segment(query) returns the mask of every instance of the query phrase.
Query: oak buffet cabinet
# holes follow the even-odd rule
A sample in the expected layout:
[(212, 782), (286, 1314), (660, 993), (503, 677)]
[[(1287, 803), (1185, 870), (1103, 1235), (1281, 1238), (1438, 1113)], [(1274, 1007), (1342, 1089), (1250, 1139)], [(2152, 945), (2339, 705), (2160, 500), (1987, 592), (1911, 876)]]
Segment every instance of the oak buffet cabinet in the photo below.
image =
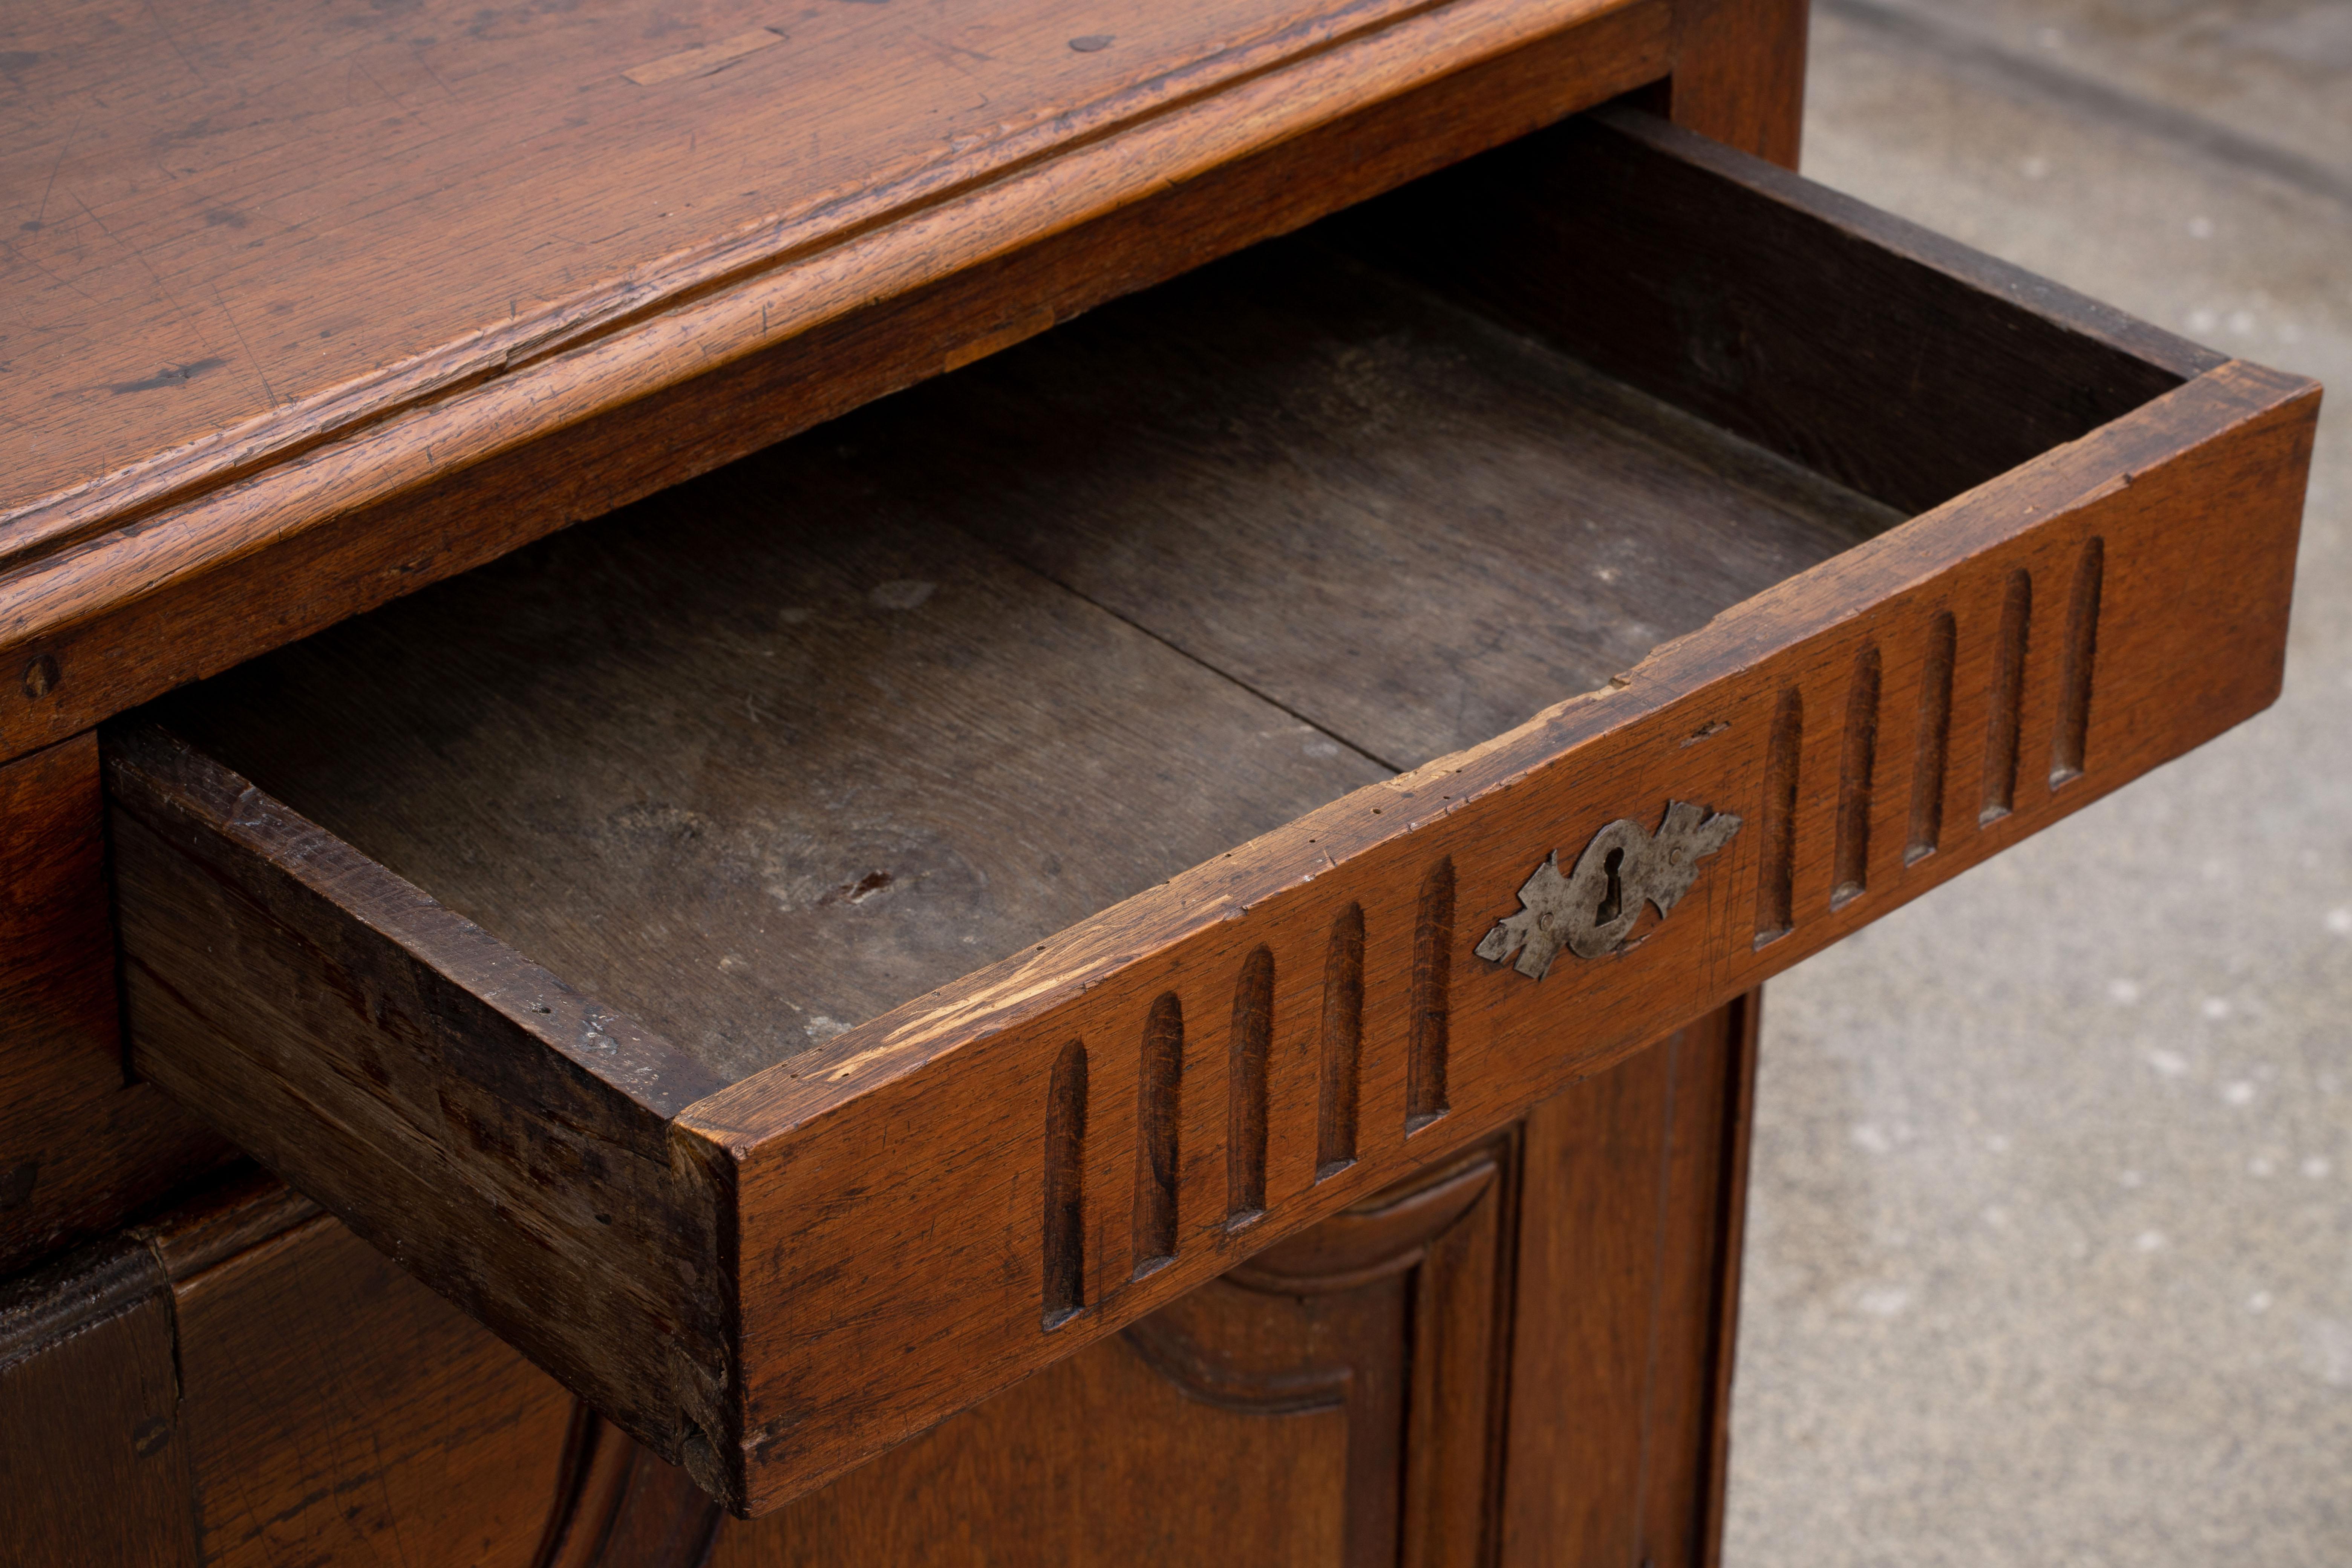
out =
[(1769, 974), (2263, 707), (2277, 691), (2315, 386), (2202, 349), (1794, 176), (1805, 16), (1792, 0), (937, 0), (138, 7), (33, 0), (2, 16), (0, 757), (0, 1556), (16, 1564), (1700, 1563), (1717, 1542), (1758, 997)]

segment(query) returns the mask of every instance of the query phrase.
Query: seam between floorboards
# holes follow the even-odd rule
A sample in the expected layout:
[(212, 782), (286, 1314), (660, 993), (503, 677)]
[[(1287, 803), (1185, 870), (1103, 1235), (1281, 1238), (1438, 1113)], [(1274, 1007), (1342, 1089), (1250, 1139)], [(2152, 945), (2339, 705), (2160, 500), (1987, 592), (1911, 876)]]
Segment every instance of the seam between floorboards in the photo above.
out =
[(1055, 586), (1125, 625), (1209, 673), (1281, 712), (1394, 776), (1410, 771), (1379, 755), (1145, 626), (1015, 554), (975, 534), (959, 524), (950, 524), (977, 547)]

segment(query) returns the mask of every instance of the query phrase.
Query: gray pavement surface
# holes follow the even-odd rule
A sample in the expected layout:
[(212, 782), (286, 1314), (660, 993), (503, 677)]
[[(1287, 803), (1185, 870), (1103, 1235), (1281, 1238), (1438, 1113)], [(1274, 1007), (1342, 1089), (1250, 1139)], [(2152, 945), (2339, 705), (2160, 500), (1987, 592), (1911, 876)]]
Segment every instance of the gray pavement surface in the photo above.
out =
[(1728, 1568), (1913, 1564), (2352, 1564), (2352, 0), (1822, 0), (1816, 12), (1805, 173), (2207, 342), (2329, 384), (2304, 536), (2285, 695), (2274, 710), (1885, 921), (1773, 984), (1766, 1008), (1726, 1552)]

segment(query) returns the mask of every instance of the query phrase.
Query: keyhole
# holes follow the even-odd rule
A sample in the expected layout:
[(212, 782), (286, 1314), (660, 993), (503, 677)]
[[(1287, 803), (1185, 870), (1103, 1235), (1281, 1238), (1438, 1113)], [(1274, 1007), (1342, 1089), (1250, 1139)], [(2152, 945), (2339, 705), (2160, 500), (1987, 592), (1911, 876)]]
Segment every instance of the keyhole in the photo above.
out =
[(1622, 900), (1620, 869), (1624, 855), (1622, 848), (1612, 848), (1604, 859), (1603, 869), (1606, 879), (1606, 891), (1603, 899), (1596, 910), (1593, 923), (1597, 927), (1605, 926), (1620, 916)]

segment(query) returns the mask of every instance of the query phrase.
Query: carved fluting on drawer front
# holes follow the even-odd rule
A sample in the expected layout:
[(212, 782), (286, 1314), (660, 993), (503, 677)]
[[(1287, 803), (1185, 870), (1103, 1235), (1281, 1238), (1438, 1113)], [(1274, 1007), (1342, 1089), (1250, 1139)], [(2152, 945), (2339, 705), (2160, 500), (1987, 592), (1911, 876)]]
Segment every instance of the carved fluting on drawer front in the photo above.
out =
[(2095, 536), (2085, 541), (2075, 566), (2069, 607), (2058, 719), (2053, 742), (2050, 784), (2054, 789), (2083, 773), (2085, 763), (2105, 561), (2104, 539)]
[(1134, 1277), (1140, 1278), (1172, 1260), (1176, 1248), (1184, 1032), (1181, 999), (1170, 991), (1154, 1001), (1146, 1023), (1142, 1059), (1139, 1074), (1134, 1254)]
[[(1340, 1173), (1355, 1160), (1364, 1030), (1366, 923), (1361, 903), (1350, 901), (1329, 923), (1314, 1041), (1317, 1094), (1270, 1096), (1277, 1030), (1276, 953), (1263, 942), (1248, 951), (1232, 978), (1222, 1163), (1226, 1178), (1221, 1227), (1226, 1234), (1245, 1231), (1268, 1215), (1268, 1149), (1304, 1145), (1310, 1117), (1316, 1184)], [(1089, 1306), (1087, 1282), (1108, 1260), (1089, 1256), (1089, 1237), (1118, 1197), (1089, 1190), (1087, 1141), (1090, 1103), (1130, 1097), (1129, 1087), (1096, 1076), (1083, 1039), (1066, 1044), (1048, 1081), (1043, 1127), (1042, 1330), (1057, 1331)], [(1139, 1282), (1175, 1262), (1182, 1248), (1186, 1045), (1183, 997), (1171, 989), (1153, 998), (1141, 1022), (1131, 1097), (1135, 1108), (1129, 1282)], [(1413, 968), (1404, 999), (1412, 1013), (1407, 1028), (1389, 1033), (1408, 1044), (1407, 1105), (1433, 1081), (1443, 1086), (1453, 881), (1450, 862), (1442, 860), (1427, 872), (1413, 909)], [(1444, 1113), (1442, 1098), (1433, 1111), (1406, 1122), (1410, 1131)], [(1376, 1075), (1394, 1077), (1394, 1064), (1374, 1064)]]
[(1789, 932), (1793, 927), (1800, 766), (1804, 731), (1803, 698), (1800, 690), (1791, 686), (1780, 693), (1772, 719), (1763, 784), (1760, 837), (1762, 846), (1757, 888), (1754, 946), (1759, 949)]
[[(1981, 679), (1961, 697), (1984, 715), (1977, 830), (1988, 829), (2016, 811), (2025, 767), (2046, 726), (2050, 761), (2045, 788), (2052, 793), (2084, 774), (2087, 761), (2105, 551), (2104, 537), (2092, 535), (2069, 552), (2067, 608), (2062, 645), (2036, 655), (2034, 635), (2035, 574), (2027, 566), (2009, 570), (1965, 616), (1938, 609), (1908, 639), (1917, 650), (1911, 773), (1904, 807), (1906, 834), (1897, 874), (1945, 847), (1944, 800), (1948, 783), (1961, 626), (1982, 627)], [(1877, 638), (1861, 641), (1847, 671), (1843, 695), (1843, 724), (1836, 739), (1834, 814), (1816, 828), (1806, 809), (1805, 689), (1795, 685), (1782, 691), (1775, 707), (1763, 773), (1763, 844), (1756, 869), (1756, 946), (1759, 949), (1794, 929), (1801, 918), (1797, 870), (1814, 851), (1806, 836), (1816, 829), (1832, 839), (1828, 908), (1835, 912), (1870, 891), (1874, 871), (1883, 766), (1880, 737), (1887, 700), (1884, 654)]]
[(1244, 963), (1234, 987), (1229, 1054), (1227, 1162), (1228, 1176), (1227, 1228), (1236, 1230), (1258, 1219), (1265, 1212), (1268, 1133), (1268, 1060), (1273, 1043), (1275, 963), (1271, 949), (1262, 944), (1253, 949)]
[(1056, 1329), (1085, 1309), (1085, 1236), (1084, 1169), (1088, 1089), (1088, 1062), (1084, 1042), (1074, 1039), (1064, 1047), (1052, 1073), (1045, 1119), (1043, 1240), (1044, 1328)]
[(1979, 816), (1980, 826), (2008, 816), (2014, 808), (2023, 714), (2022, 710), (2032, 625), (2033, 588), (2032, 572), (2021, 567), (2008, 575), (2000, 608), (1993, 669), (1988, 693), (1982, 805)]
[(1361, 903), (1350, 902), (1332, 922), (1325, 963), (1319, 1045), (1321, 1073), (1318, 1105), (1317, 1179), (1323, 1180), (1348, 1167), (1356, 1159), (1363, 1021), (1365, 930)]
[(1454, 919), (1455, 873), (1451, 857), (1439, 859), (1423, 877), (1419, 893), (1414, 937), (1410, 1049), (1407, 1080), (1407, 1129), (1413, 1131), (1443, 1116), (1449, 1108), (1449, 1073), (1451, 963)]
[(1936, 852), (1940, 841), (1950, 737), (1954, 674), (1957, 654), (1957, 623), (1951, 611), (1945, 610), (1936, 614), (1927, 628), (1922, 655), (1908, 836), (1904, 856), (1906, 866)]
[(1881, 684), (1881, 660), (1876, 643), (1869, 643), (1857, 654), (1849, 684), (1839, 790), (1836, 852), (1832, 907), (1836, 910), (1866, 891)]

